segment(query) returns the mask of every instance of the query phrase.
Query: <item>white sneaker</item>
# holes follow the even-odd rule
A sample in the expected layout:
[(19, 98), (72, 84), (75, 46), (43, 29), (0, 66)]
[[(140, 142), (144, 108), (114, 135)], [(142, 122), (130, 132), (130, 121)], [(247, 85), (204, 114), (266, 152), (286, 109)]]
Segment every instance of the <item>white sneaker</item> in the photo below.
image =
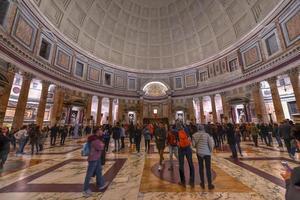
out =
[(110, 182), (105, 182), (105, 184), (103, 186), (99, 187), (99, 190), (103, 190), (108, 187), (109, 183)]
[(83, 191), (83, 196), (87, 198), (88, 197), (92, 196), (92, 192), (89, 188), (87, 191)]
[(159, 171), (161, 171), (162, 167), (163, 166), (159, 165), (158, 170)]

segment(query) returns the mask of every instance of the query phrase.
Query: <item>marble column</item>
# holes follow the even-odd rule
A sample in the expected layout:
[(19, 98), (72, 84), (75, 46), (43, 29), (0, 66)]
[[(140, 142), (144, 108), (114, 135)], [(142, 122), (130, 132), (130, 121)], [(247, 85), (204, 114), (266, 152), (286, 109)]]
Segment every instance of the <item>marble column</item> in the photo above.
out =
[(102, 115), (102, 103), (103, 97), (98, 96), (98, 101), (97, 116), (97, 123), (96, 121), (97, 126), (100, 126), (101, 125)]
[(8, 79), (9, 84), (5, 86), (4, 90), (2, 94), (1, 96), (0, 94), (0, 128), (3, 124), (5, 115), (9, 100), (10, 94), (12, 87), (14, 79), (15, 73), (15, 68), (13, 66), (9, 65), (7, 74), (6, 78)]
[(223, 92), (219, 95), (221, 95), (221, 100), (222, 104), (223, 114), (224, 121), (225, 123), (228, 122), (229, 118), (228, 113), (229, 115), (229, 107), (228, 103), (226, 99), (226, 92)]
[(60, 117), (60, 112), (63, 102), (63, 90), (60, 86), (56, 86), (54, 93), (54, 99), (51, 114), (50, 120), (51, 124), (52, 127), (54, 125), (59, 121)]
[(168, 98), (168, 114), (169, 124), (172, 124), (174, 120), (172, 109), (173, 104), (172, 106), (172, 99), (170, 95)]
[(109, 110), (108, 123), (111, 125), (113, 125), (113, 114), (112, 116), (113, 112), (112, 113), (113, 109), (112, 111), (113, 108), (113, 101), (114, 99), (113, 98), (109, 98)]
[(283, 109), (281, 102), (280, 96), (278, 91), (277, 82), (277, 77), (273, 77), (267, 80), (269, 84), (271, 92), (273, 104), (275, 110), (275, 114), (276, 116), (277, 122), (281, 122), (285, 120)]
[(296, 104), (298, 112), (300, 112), (300, 87), (299, 76), (299, 72), (298, 68), (293, 68), (295, 69), (290, 70), (288, 73), (292, 87), (293, 89), (296, 102)]
[(190, 98), (186, 100), (186, 105), (189, 118), (188, 116), (187, 120), (188, 120), (192, 122), (196, 121), (195, 120), (195, 114), (193, 104), (193, 98)]
[(204, 112), (203, 101), (203, 97), (199, 97), (199, 101), (200, 111), (200, 116), (201, 124), (205, 124), (205, 117)]
[(138, 101), (138, 113), (137, 113), (139, 117), (137, 119), (137, 123), (142, 124), (143, 124), (144, 112), (144, 99), (141, 97)]
[(21, 128), (23, 124), (26, 107), (29, 93), (31, 81), (32, 79), (32, 75), (30, 74), (25, 73), (23, 76), (23, 79), (21, 89), (18, 100), (12, 125), (15, 129), (17, 129)]
[(40, 98), (38, 106), (36, 121), (36, 124), (41, 128), (43, 124), (45, 111), (46, 106), (47, 102), (48, 91), (50, 84), (50, 82), (46, 81), (42, 81), (42, 89)]
[(261, 89), (260, 88), (260, 82), (258, 82), (250, 85), (249, 89), (251, 90), (251, 95), (253, 99), (254, 106), (256, 117), (259, 121), (267, 122), (268, 121), (267, 118), (266, 108), (264, 102)]
[(91, 118), (92, 100), (93, 96), (88, 94), (87, 97), (87, 102), (86, 106), (85, 119), (84, 121), (86, 125), (91, 125), (90, 122)]
[(211, 101), (212, 112), (213, 118), (213, 123), (217, 123), (218, 122), (217, 115), (216, 107), (215, 100), (215, 95), (210, 95)]

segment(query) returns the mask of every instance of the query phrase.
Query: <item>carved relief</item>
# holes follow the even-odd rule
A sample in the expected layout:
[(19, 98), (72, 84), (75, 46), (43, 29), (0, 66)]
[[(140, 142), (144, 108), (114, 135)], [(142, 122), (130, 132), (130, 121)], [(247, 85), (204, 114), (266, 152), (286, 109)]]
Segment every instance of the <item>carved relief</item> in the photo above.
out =
[(242, 54), (244, 65), (244, 69), (247, 69), (257, 64), (262, 61), (261, 57), (260, 50), (258, 43), (257, 42), (253, 45), (252, 45), (244, 50), (242, 50)]

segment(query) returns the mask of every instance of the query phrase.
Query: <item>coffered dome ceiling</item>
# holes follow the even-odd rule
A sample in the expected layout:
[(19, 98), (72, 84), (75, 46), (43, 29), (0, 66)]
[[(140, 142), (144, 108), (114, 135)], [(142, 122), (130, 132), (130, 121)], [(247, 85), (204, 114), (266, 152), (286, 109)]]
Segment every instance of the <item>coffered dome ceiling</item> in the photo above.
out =
[(246, 34), (253, 28), (278, 4), (280, 0), (40, 0), (31, 0), (36, 3), (43, 14), (67, 37), (84, 49), (99, 58), (107, 62), (132, 69), (161, 70), (178, 68), (194, 64), (204, 59), (214, 55), (237, 41)]

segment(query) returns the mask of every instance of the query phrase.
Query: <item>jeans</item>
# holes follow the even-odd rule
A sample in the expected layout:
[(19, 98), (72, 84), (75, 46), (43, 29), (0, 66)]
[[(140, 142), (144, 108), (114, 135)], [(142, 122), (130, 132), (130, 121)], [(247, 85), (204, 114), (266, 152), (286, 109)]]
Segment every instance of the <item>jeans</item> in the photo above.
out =
[(146, 140), (145, 138), (145, 152), (148, 152), (149, 154), (150, 148), (150, 140)]
[(184, 148), (180, 148), (178, 149), (179, 159), (179, 165), (180, 179), (182, 184), (184, 184), (186, 183), (185, 179), (184, 168), (184, 157), (185, 155), (188, 162), (190, 173), (190, 184), (194, 184), (194, 176), (195, 178), (194, 167), (192, 157), (192, 151), (191, 147), (188, 147)]
[(140, 148), (141, 138), (135, 138), (136, 150), (139, 154), (140, 151)]
[(26, 143), (26, 140), (24, 139), (19, 139), (18, 144), (19, 142), (19, 147), (16, 153), (18, 154), (22, 154), (24, 152), (24, 148)]
[(229, 144), (230, 148), (232, 152), (232, 156), (233, 158), (237, 158), (238, 156), (237, 155), (236, 144)]
[(63, 145), (64, 145), (66, 137), (67, 136), (61, 136), (60, 144)]
[(169, 153), (171, 166), (173, 169), (173, 156), (174, 154), (177, 160), (178, 158), (178, 147), (176, 146), (169, 145)]
[(281, 147), (283, 146), (281, 139), (279, 135), (275, 135), (275, 138), (280, 148)]
[(38, 142), (34, 142), (34, 144), (32, 141), (31, 146), (31, 154), (34, 154), (34, 148), (36, 148), (36, 153), (40, 152), (39, 151), (39, 149)]
[(115, 151), (119, 151), (120, 149), (120, 139), (114, 139), (115, 149)]
[(110, 139), (111, 138), (105, 138), (104, 140), (105, 148), (106, 153), (107, 152), (109, 147)]
[(84, 187), (83, 190), (85, 191), (89, 190), (89, 185), (91, 177), (95, 174), (96, 176), (96, 183), (97, 187), (102, 187), (104, 185), (105, 181), (103, 176), (102, 175), (102, 168), (100, 159), (99, 159), (95, 161), (88, 161), (88, 164), (87, 171), (84, 183)]
[(207, 181), (209, 186), (212, 185), (211, 168), (211, 157), (210, 155), (206, 155), (202, 157), (198, 155), (197, 155), (199, 167), (200, 183), (202, 184), (206, 183), (204, 181), (204, 171), (203, 160), (205, 163), (205, 167), (206, 171)]
[(241, 156), (242, 154), (242, 150), (240, 145), (240, 141), (239, 143), (238, 141), (236, 146), (240, 154)]

